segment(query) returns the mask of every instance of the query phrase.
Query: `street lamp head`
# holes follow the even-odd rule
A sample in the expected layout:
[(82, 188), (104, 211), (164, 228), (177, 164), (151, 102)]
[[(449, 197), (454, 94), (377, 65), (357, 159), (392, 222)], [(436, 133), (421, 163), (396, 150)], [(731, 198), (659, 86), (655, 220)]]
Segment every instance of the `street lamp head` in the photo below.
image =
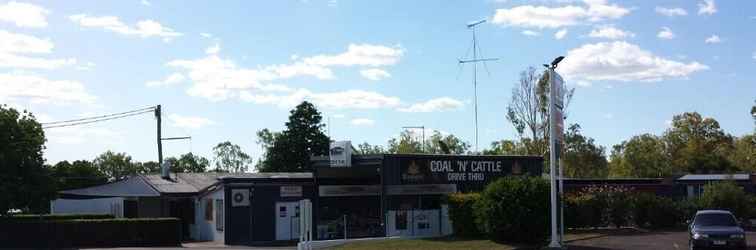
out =
[(556, 58), (551, 62), (551, 68), (556, 68), (558, 64), (559, 63), (565, 58), (564, 56), (560, 56)]
[(468, 27), (466, 28), (473, 28), (473, 27), (485, 22), (486, 22), (486, 19), (482, 19), (480, 20), (468, 23), (466, 26)]

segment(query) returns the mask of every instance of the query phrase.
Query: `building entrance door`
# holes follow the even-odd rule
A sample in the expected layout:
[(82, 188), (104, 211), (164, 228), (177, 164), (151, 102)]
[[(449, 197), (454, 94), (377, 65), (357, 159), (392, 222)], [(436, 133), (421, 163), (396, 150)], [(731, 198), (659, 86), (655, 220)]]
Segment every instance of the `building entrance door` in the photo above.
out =
[(300, 211), (299, 202), (277, 202), (275, 206), (276, 212), (276, 240), (294, 240), (299, 238), (299, 223)]

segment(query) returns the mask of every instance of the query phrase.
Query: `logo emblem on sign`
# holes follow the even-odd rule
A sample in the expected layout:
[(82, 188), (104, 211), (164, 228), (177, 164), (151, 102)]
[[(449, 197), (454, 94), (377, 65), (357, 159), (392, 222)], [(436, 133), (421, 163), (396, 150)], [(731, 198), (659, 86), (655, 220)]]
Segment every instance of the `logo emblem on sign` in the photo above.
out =
[(402, 174), (402, 180), (407, 181), (422, 181), (424, 177), (421, 171), (421, 168), (413, 159), (408, 166), (405, 174)]
[(521, 175), (522, 173), (522, 168), (518, 162), (516, 161), (514, 161), (512, 168), (512, 174), (515, 175)]

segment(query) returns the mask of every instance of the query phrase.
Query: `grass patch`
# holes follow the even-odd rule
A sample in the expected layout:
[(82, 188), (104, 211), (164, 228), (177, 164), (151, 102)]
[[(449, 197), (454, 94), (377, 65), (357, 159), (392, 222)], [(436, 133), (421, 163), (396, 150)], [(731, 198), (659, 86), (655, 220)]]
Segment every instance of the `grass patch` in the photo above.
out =
[[(457, 238), (455, 237), (442, 237), (438, 238), (408, 239), (390, 239), (382, 240), (360, 241), (349, 243), (329, 249), (336, 250), (386, 250), (401, 249), (424, 250), (450, 250), (454, 249), (479, 250), (487, 250), (491, 249), (500, 250), (505, 250), (538, 249), (538, 246), (516, 245), (496, 242), (486, 239)], [(570, 241), (581, 240), (605, 236), (619, 230), (573, 230), (565, 236), (565, 240)]]
[(464, 239), (449, 237), (444, 237), (440, 238), (410, 239), (398, 239), (378, 240), (358, 242), (354, 242), (332, 248), (334, 250), (370, 250), (374, 249), (378, 250), (403, 249), (432, 250), (440, 250), (465, 249), (472, 250), (495, 249), (500, 250), (523, 249), (528, 249), (519, 246), (497, 243), (489, 240), (481, 239)]

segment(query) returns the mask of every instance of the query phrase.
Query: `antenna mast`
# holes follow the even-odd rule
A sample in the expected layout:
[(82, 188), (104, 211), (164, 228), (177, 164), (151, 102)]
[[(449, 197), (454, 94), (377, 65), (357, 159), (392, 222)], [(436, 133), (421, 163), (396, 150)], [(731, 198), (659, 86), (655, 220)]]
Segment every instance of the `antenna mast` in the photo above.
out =
[(484, 19), (478, 21), (472, 22), (467, 24), (467, 28), (472, 31), (473, 53), (473, 59), (458, 59), (458, 63), (461, 64), (472, 63), (473, 67), (473, 76), (474, 98), (474, 112), (475, 134), (475, 152), (478, 153), (479, 138), (478, 133), (478, 116), (477, 93), (477, 63), (482, 62), (485, 64), (486, 61), (495, 61), (499, 58), (478, 58), (478, 49), (475, 29), (478, 25), (487, 21)]

